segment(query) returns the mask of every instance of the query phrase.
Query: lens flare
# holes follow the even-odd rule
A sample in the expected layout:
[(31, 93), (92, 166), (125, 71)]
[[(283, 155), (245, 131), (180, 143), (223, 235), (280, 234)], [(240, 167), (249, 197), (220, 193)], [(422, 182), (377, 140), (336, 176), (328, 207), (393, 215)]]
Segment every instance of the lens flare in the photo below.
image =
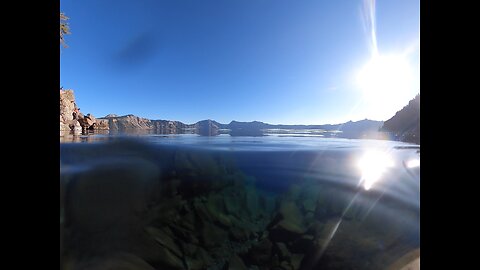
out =
[(356, 86), (361, 92), (362, 96), (362, 100), (366, 105), (366, 109), (371, 118), (376, 118), (381, 119), (388, 115), (395, 113), (394, 109), (404, 102), (411, 98), (412, 93), (416, 92), (418, 87), (415, 80), (415, 72), (411, 65), (409, 57), (409, 53), (417, 48), (416, 46), (409, 46), (405, 52), (396, 52), (380, 53), (377, 41), (375, 0), (364, 0), (362, 13), (365, 30), (368, 36), (368, 40), (370, 52), (370, 58), (364, 66), (355, 73)]
[(365, 153), (364, 155), (359, 161), (358, 165), (362, 173), (362, 176), (359, 184), (363, 186), (365, 190), (369, 190), (374, 184), (380, 180), (382, 176), (388, 168), (393, 166), (393, 161), (391, 157), (386, 153), (381, 151), (376, 150), (372, 150)]
[(420, 160), (418, 159), (411, 159), (413, 160), (409, 160), (406, 164), (407, 168), (412, 168), (419, 167), (420, 165)]

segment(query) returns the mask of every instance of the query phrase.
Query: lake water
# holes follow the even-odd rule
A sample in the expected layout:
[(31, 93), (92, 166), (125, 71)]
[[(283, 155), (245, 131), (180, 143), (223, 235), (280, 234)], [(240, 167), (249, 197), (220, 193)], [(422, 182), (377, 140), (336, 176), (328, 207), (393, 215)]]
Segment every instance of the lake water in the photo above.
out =
[(281, 135), (258, 137), (235, 137), (225, 134), (213, 137), (192, 134), (174, 135), (150, 135), (119, 136), (97, 135), (64, 137), (60, 146), (61, 200), (61, 269), (399, 269), (410, 261), (419, 257), (420, 193), (420, 146), (391, 141), (371, 140), (357, 140)]

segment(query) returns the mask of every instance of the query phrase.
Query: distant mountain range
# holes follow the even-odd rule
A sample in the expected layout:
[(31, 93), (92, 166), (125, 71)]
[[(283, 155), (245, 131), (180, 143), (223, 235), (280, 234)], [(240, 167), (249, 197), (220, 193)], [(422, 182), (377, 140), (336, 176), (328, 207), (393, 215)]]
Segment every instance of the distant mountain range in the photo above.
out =
[(409, 101), (408, 105), (407, 105), (399, 111), (391, 118), (384, 123), (380, 130), (382, 131), (391, 133), (393, 135), (393, 139), (413, 143), (420, 144), (420, 93), (415, 98)]
[(386, 121), (376, 121), (367, 119), (354, 122), (350, 121), (338, 124), (310, 125), (287, 125), (279, 124), (275, 125), (257, 121), (247, 122), (232, 121), (226, 125), (210, 119), (197, 122), (193, 124), (186, 124), (179, 121), (163, 120), (152, 120), (129, 114), (130, 115), (119, 116), (111, 114), (97, 120), (112, 132), (131, 132), (165, 134), (171, 134), (194, 133), (207, 136), (211, 136), (228, 133), (232, 136), (262, 136), (270, 134), (311, 135), (317, 135), (325, 137), (335, 137), (355, 139), (379, 139), (388, 137), (390, 139), (420, 144), (420, 93), (415, 98), (409, 101), (408, 105), (396, 113), (393, 117)]
[(141, 130), (154, 133), (168, 134), (193, 133), (210, 136), (223, 133), (227, 133), (233, 136), (262, 136), (266, 134), (277, 133), (312, 134), (312, 132), (327, 137), (358, 138), (373, 138), (377, 136), (379, 129), (383, 125), (383, 121), (375, 121), (367, 119), (355, 122), (351, 121), (339, 124), (311, 125), (275, 125), (257, 121), (247, 122), (232, 121), (228, 124), (223, 124), (213, 120), (203, 120), (193, 124), (186, 124), (179, 121), (163, 120), (152, 120), (132, 115), (119, 116), (110, 114), (99, 119), (108, 123), (110, 131), (116, 131), (120, 132), (136, 130)]

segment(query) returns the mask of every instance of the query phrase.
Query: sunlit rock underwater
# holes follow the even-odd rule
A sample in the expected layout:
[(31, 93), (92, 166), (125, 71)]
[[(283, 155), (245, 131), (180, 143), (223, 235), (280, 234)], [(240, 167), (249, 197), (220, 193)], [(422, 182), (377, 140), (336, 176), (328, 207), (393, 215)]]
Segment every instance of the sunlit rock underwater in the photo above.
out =
[(388, 141), (304, 138), (210, 136), (172, 136), (148, 136), (136, 138), (109, 137), (84, 143), (62, 143), (60, 147), (60, 247), (61, 269), (325, 269), (400, 269), (413, 259), (419, 258), (420, 236), (420, 145)]

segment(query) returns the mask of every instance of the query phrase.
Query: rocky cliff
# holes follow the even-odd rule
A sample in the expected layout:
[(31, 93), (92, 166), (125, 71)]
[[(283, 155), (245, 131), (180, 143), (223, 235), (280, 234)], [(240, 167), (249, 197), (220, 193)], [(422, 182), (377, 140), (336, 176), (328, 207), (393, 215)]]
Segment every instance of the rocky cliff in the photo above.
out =
[(128, 115), (117, 117), (113, 117), (111, 116), (107, 118), (102, 118), (108, 120), (110, 130), (116, 131), (120, 131), (134, 129), (140, 129), (147, 130), (155, 128), (151, 120), (144, 118), (139, 117), (131, 114)]
[(61, 135), (66, 132), (72, 131), (77, 132), (88, 130), (109, 130), (109, 124), (107, 120), (97, 119), (92, 115), (88, 113), (85, 117), (80, 111), (80, 108), (77, 107), (73, 90), (64, 90), (60, 89), (60, 131)]
[(139, 117), (131, 114), (122, 116), (118, 116), (115, 114), (110, 114), (102, 118), (97, 119), (99, 125), (104, 126), (108, 126), (109, 130), (116, 132), (117, 131), (146, 131), (150, 131), (163, 134), (175, 134), (183, 132), (185, 128), (195, 128), (195, 125), (188, 125), (178, 121), (162, 120), (152, 120), (145, 118)]
[(219, 123), (216, 122), (209, 119), (210, 120), (205, 120), (197, 122), (195, 125), (196, 131), (198, 134), (207, 136), (218, 135), (219, 129)]
[(70, 131), (72, 126), (77, 130), (81, 130), (81, 127), (78, 121), (74, 121), (73, 117), (73, 113), (76, 106), (74, 94), (73, 90), (60, 90), (60, 131)]

